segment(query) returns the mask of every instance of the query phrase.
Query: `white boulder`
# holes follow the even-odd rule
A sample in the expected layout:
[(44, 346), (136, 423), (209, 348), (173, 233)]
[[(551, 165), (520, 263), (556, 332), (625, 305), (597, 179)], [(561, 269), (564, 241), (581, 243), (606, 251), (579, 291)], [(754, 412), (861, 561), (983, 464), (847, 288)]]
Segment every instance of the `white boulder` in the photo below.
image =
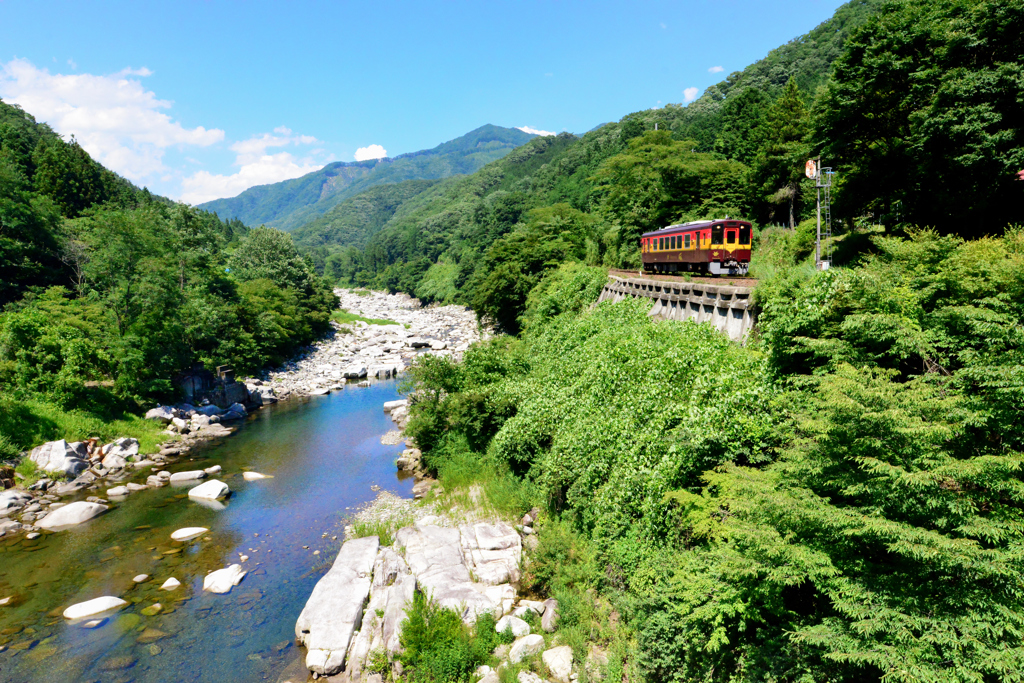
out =
[(243, 570), (239, 564), (233, 564), (225, 568), (214, 571), (207, 575), (204, 579), (203, 590), (214, 593), (223, 594), (230, 592), (233, 587), (237, 585), (247, 573)]
[(12, 489), (5, 491), (0, 491), (0, 517), (5, 516), (27, 505), (32, 499), (32, 495), (20, 490)]
[(247, 471), (243, 473), (243, 479), (246, 481), (254, 481), (271, 478), (273, 477), (269, 475), (266, 475), (256, 472), (251, 471)]
[(543, 651), (544, 647), (544, 638), (538, 634), (532, 634), (520, 638), (514, 642), (509, 652), (509, 660), (513, 663), (517, 663), (529, 657), (537, 654)]
[(174, 417), (174, 413), (172, 408), (168, 406), (158, 406), (149, 410), (145, 415), (145, 419), (157, 420), (166, 424), (171, 422)]
[(386, 413), (390, 413), (394, 409), (399, 407), (408, 406), (408, 399), (401, 399), (399, 400), (391, 401), (383, 403), (383, 411)]
[(51, 531), (59, 531), (85, 522), (101, 514), (107, 510), (108, 506), (97, 503), (82, 501), (76, 501), (52, 511), (45, 517), (34, 524), (39, 527)]
[(551, 673), (555, 680), (561, 683), (570, 683), (570, 677), (572, 672), (573, 658), (572, 648), (569, 646), (560, 646), (544, 651), (542, 655), (542, 661)]
[(160, 590), (172, 591), (180, 587), (181, 583), (176, 578), (172, 577), (164, 582), (160, 587)]
[(207, 475), (203, 470), (194, 470), (188, 471), (178, 472), (170, 475), (169, 480), (171, 484), (187, 482), (204, 479)]
[(45, 472), (61, 472), (73, 478), (88, 468), (88, 454), (86, 444), (82, 442), (68, 443), (65, 439), (46, 443), (33, 449), (29, 455), (29, 459)]
[(199, 527), (186, 527), (175, 531), (171, 535), (172, 540), (182, 542), (191, 540), (209, 531), (209, 528)]
[(512, 633), (515, 637), (522, 637), (530, 634), (530, 628), (527, 622), (514, 616), (503, 616), (496, 624), (495, 629), (497, 633), (503, 633), (510, 629)]
[(64, 618), (72, 621), (109, 614), (120, 609), (129, 603), (119, 598), (111, 596), (104, 596), (73, 605), (67, 608), (63, 613)]
[(188, 495), (190, 499), (206, 500), (215, 501), (224, 498), (230, 494), (230, 490), (227, 484), (218, 480), (211, 480), (189, 490)]

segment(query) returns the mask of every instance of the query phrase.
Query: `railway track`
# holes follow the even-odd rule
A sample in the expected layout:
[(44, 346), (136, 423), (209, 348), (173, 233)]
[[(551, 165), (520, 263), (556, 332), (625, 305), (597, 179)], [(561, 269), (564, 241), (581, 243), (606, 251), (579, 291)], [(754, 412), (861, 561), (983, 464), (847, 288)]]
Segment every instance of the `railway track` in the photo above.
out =
[(628, 278), (638, 278), (671, 282), (691, 282), (729, 286), (750, 287), (756, 287), (758, 283), (757, 279), (750, 277), (728, 276), (711, 277), (707, 276), (677, 275), (671, 275), (647, 273), (641, 274), (637, 271), (610, 269), (609, 274), (617, 277)]

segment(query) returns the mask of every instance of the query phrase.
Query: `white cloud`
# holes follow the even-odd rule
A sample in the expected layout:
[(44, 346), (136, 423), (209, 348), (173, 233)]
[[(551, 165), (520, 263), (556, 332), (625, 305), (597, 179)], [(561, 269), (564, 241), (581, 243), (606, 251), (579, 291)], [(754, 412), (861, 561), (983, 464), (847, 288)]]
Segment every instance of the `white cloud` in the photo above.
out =
[(517, 127), (517, 129), (529, 134), (541, 136), (553, 136), (557, 134), (555, 132), (547, 131), (533, 128), (529, 126), (523, 126), (521, 127)]
[(697, 99), (700, 92), (698, 88), (694, 87), (690, 87), (683, 90), (684, 99), (684, 104), (689, 103)]
[(319, 142), (315, 137), (306, 135), (293, 135), (289, 128), (282, 126), (274, 129), (275, 135), (267, 133), (234, 143), (229, 148), (236, 153), (235, 165), (240, 168), (235, 174), (214, 174), (207, 171), (198, 171), (183, 179), (181, 185), (182, 191), (180, 200), (192, 204), (200, 204), (214, 199), (235, 196), (255, 185), (270, 184), (298, 177), (322, 168), (324, 161), (319, 158), (321, 150), (315, 150), (305, 157), (297, 160), (290, 152), (267, 153), (268, 148), (289, 146), (309, 145)]
[(132, 76), (144, 77), (152, 74), (147, 68), (134, 69), (128, 68), (110, 75), (75, 74), (52, 74), (23, 59), (15, 59), (0, 65), (0, 97), (9, 102), (18, 104), (39, 120), (45, 121), (62, 134), (73, 135), (91, 155), (106, 166), (136, 182), (160, 176), (167, 171), (162, 160), (166, 149), (175, 146), (209, 146), (225, 139), (222, 129), (186, 128), (163, 112), (172, 106), (171, 102), (159, 99)]
[(724, 67), (720, 66), (713, 66), (708, 69), (709, 74), (710, 73), (719, 73), (723, 71), (724, 71)]
[(76, 62), (75, 63), (73, 59), (69, 58), (67, 61), (67, 63), (73, 70), (77, 70), (78, 66)]
[(355, 161), (360, 161), (383, 158), (387, 157), (387, 150), (378, 144), (372, 144), (366, 147), (362, 147), (357, 149), (354, 155)]

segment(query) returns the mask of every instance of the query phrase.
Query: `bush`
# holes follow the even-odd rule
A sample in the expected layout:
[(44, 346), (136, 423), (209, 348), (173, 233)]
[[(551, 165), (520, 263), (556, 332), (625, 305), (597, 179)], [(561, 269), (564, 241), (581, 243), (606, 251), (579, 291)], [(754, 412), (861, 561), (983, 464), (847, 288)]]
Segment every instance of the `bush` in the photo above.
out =
[(406, 611), (407, 617), (403, 622), (400, 640), (403, 650), (399, 657), (402, 664), (409, 672), (409, 679), (414, 682), (451, 683), (468, 681), (475, 668), (488, 660), (495, 638), (493, 617), (478, 622), (477, 635), (464, 623), (458, 613), (439, 606), (417, 591), (412, 607)]

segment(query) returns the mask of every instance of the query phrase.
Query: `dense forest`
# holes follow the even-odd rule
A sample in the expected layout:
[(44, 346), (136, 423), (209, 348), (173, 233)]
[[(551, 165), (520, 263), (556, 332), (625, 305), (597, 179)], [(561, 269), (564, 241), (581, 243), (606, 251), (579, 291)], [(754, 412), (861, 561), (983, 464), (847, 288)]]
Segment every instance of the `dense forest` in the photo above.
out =
[(49, 438), (64, 438), (68, 424), (94, 425), (134, 416), (146, 401), (175, 395), (173, 376), (195, 362), (233, 365), (240, 373), (251, 372), (284, 359), (325, 332), (337, 299), (284, 233), (266, 228), (249, 231), (239, 220), (221, 221), (216, 215), (150, 195), (93, 161), (73, 139), (67, 141), (17, 107), (0, 102), (0, 329), (0, 460)]

